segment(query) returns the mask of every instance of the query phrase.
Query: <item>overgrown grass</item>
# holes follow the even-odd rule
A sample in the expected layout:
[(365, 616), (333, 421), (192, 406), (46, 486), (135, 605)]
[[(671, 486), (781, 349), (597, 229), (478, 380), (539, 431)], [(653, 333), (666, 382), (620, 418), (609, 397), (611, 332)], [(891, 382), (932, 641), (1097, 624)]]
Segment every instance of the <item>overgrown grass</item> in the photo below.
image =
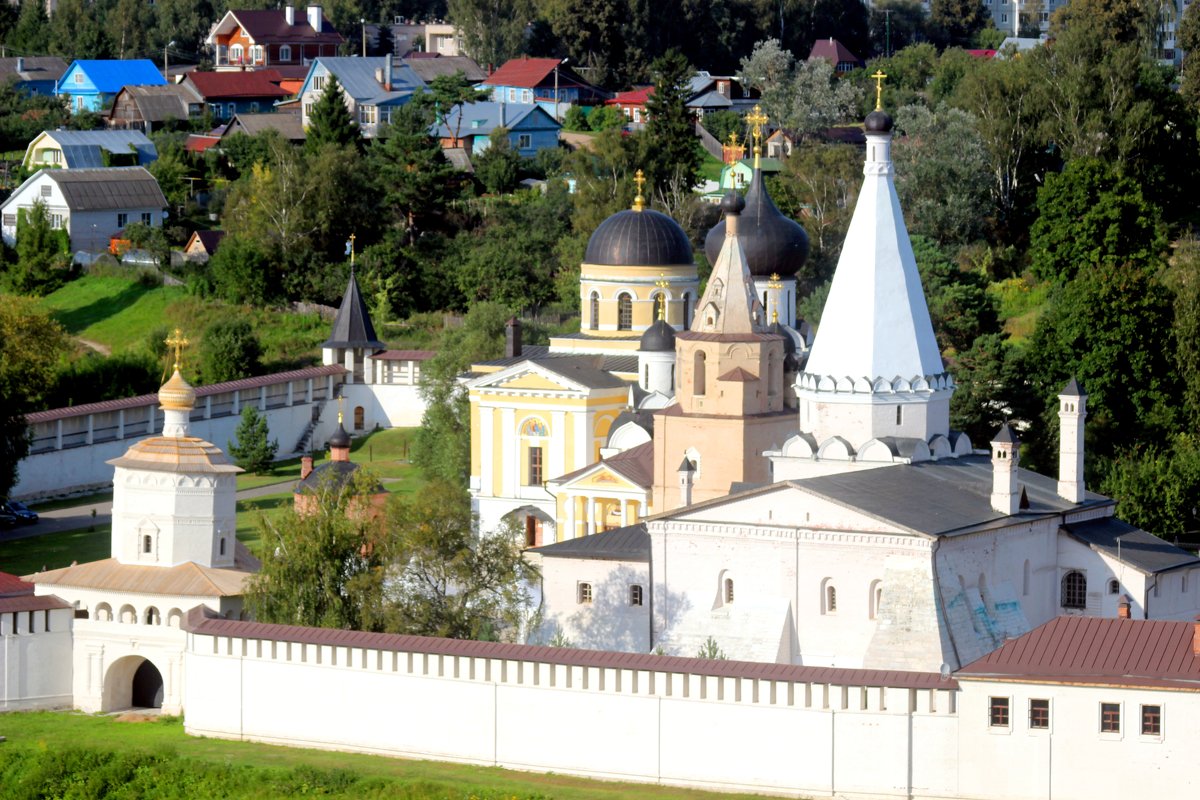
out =
[(109, 789), (129, 798), (223, 797), (234, 800), (312, 795), (334, 798), (396, 798), (400, 800), (519, 800), (538, 798), (558, 800), (617, 800), (624, 797), (651, 800), (749, 800), (752, 796), (597, 781), (554, 774), (530, 773), (467, 765), (292, 748), (187, 736), (178, 717), (148, 722), (122, 722), (113, 717), (65, 713), (39, 712), (0, 714), (0, 733), (9, 739), (0, 748), (0, 785), (6, 798), (77, 797), (105, 796)]
[(1038, 283), (1027, 277), (1015, 277), (990, 284), (987, 291), (995, 302), (1005, 331), (1015, 344), (1022, 344), (1031, 336), (1041, 315), (1047, 306), (1051, 287), (1049, 283)]
[(94, 531), (86, 528), (19, 539), (5, 540), (4, 534), (0, 532), (0, 571), (23, 576), (44, 569), (56, 569), (68, 566), (73, 562), (83, 563), (108, 558), (111, 554), (110, 526), (106, 524), (97, 524)]
[(709, 180), (719, 183), (722, 170), (725, 166), (722, 161), (706, 153), (705, 157), (700, 166), (699, 173), (701, 180)]

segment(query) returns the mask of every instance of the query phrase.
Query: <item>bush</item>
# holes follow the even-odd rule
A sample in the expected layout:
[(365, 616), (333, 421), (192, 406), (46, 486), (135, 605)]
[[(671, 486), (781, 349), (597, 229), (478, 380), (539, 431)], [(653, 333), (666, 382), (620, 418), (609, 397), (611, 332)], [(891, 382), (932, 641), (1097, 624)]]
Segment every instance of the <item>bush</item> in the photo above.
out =
[(207, 328), (200, 343), (200, 375), (204, 383), (219, 383), (253, 376), (261, 367), (262, 347), (248, 320), (229, 318), (216, 321)]
[(563, 129), (570, 132), (585, 132), (590, 130), (587, 116), (583, 109), (577, 105), (571, 105), (563, 116)]

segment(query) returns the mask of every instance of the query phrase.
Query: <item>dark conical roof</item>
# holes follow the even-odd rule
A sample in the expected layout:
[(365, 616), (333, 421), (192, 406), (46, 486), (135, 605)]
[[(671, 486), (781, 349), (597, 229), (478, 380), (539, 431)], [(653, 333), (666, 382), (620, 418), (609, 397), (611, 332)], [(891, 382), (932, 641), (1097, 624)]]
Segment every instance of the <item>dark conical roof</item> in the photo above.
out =
[(1085, 394), (1074, 376), (1072, 377), (1069, 382), (1060, 393), (1060, 395), (1065, 396), (1077, 397), (1082, 396)]
[(664, 320), (659, 319), (644, 332), (640, 340), (639, 350), (645, 352), (659, 352), (674, 351), (675, 347), (676, 337), (674, 328)]
[(681, 226), (666, 214), (648, 209), (619, 211), (600, 224), (590, 238), (583, 262), (591, 264), (621, 266), (665, 266), (694, 264), (694, 258), (690, 241)]
[[(756, 277), (765, 277), (775, 274), (785, 277), (794, 276), (805, 263), (809, 250), (809, 242), (804, 227), (782, 214), (772, 200), (766, 188), (761, 169), (756, 169), (745, 197), (745, 207), (738, 223), (738, 238), (746, 257), (751, 274)], [(724, 218), (710, 230), (705, 239), (705, 251), (710, 263), (715, 263), (725, 239), (726, 223)]]
[(351, 444), (351, 438), (340, 421), (337, 430), (333, 433), (328, 441), (329, 447), (348, 448)]
[(333, 325), (330, 337), (321, 347), (360, 348), (374, 350), (385, 349), (386, 345), (378, 340), (366, 306), (363, 300), (355, 275), (352, 271), (350, 278)]
[(1010, 444), (1014, 445), (1020, 442), (1006, 421), (1002, 426), (997, 434), (992, 441), (992, 443), (1003, 444)]

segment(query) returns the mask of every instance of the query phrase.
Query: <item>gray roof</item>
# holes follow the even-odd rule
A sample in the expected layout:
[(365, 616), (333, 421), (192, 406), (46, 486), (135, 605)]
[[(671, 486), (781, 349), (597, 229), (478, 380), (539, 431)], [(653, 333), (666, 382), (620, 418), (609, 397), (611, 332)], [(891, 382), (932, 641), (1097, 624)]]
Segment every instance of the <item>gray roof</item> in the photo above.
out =
[(238, 132), (253, 136), (268, 130), (276, 130), (286, 139), (292, 141), (303, 141), (306, 137), (301, 118), (299, 114), (279, 112), (281, 113), (254, 113), (236, 114), (224, 131), (222, 138)]
[(355, 275), (352, 271), (329, 338), (321, 347), (362, 348), (371, 350), (386, 349), (386, 345), (377, 339), (370, 316), (360, 292)]
[[(983, 528), (1004, 526), (1012, 518), (991, 509), (992, 470), (991, 459), (985, 455), (879, 468), (793, 481), (793, 485), (837, 503), (915, 532), (932, 536), (956, 535)], [(1030, 504), (1017, 516), (1034, 517), (1111, 503), (1107, 498), (1088, 492), (1084, 503), (1077, 505), (1057, 496), (1057, 480), (1019, 468), (1018, 477)]]
[[(44, 57), (0, 58), (0, 79), (14, 77), (20, 81), (58, 81), (67, 68), (67, 63), (61, 58), (50, 56)], [(18, 62), (22, 62), (23, 70), (18, 72), (17, 68)]]
[(464, 148), (459, 147), (457, 148), (445, 148), (443, 152), (447, 159), (456, 170), (470, 174), (474, 174), (474, 167), (469, 155)]
[(638, 357), (635, 355), (605, 355), (602, 362), (602, 368), (609, 372), (633, 374), (638, 374)]
[(1183, 566), (1200, 564), (1200, 558), (1154, 535), (1113, 517), (1106, 517), (1062, 526), (1069, 534), (1097, 551), (1115, 558), (1119, 557), (1122, 562), (1147, 573), (1160, 573)]
[(29, 180), (33, 180), (43, 173), (58, 185), (71, 211), (166, 208), (167, 202), (155, 178), (144, 167), (115, 167), (111, 168), (62, 170), (58, 169), (41, 170)]
[(188, 84), (172, 84), (164, 86), (127, 86), (121, 91), (134, 102), (143, 120), (150, 122), (161, 122), (169, 120), (187, 120), (190, 115), (190, 106), (202, 104), (202, 99)]
[(649, 563), (651, 553), (651, 542), (644, 523), (637, 523), (630, 526), (614, 529), (537, 548), (531, 551), (546, 557), (627, 561)]
[[(358, 463), (347, 461), (329, 461), (314, 468), (312, 472), (302, 480), (297, 481), (293, 490), (295, 494), (308, 493), (315, 493), (323, 489), (339, 492), (351, 482), (360, 467)], [(384, 488), (377, 482), (368, 487), (368, 491), (373, 494), (384, 493)]]
[(480, 366), (508, 367), (525, 361), (545, 356), (549, 353), (549, 347), (545, 345), (523, 345), (521, 354), (516, 356), (506, 356), (482, 362), (475, 362)]
[(475, 83), (483, 81), (487, 76), (486, 72), (472, 59), (466, 56), (440, 56), (435, 58), (408, 58), (402, 59), (404, 65), (408, 66), (422, 80), (427, 83), (431, 82), (434, 78), (445, 75), (452, 76), (461, 71), (467, 81)]
[(694, 265), (694, 257), (690, 240), (681, 226), (670, 217), (654, 209), (618, 211), (602, 222), (590, 236), (583, 261), (589, 264), (623, 266)]
[(1060, 394), (1064, 396), (1070, 396), (1077, 397), (1082, 396), (1085, 394), (1074, 376), (1072, 377), (1065, 387), (1061, 390)]
[(424, 90), (424, 83), (408, 65), (393, 66), (392, 90), (388, 92), (376, 77), (376, 70), (385, 69), (389, 57), (324, 57), (317, 59), (329, 72), (336, 76), (343, 92), (359, 103), (378, 106), (403, 104), (416, 92)]
[(447, 113), (441, 125), (437, 126), (436, 135), (440, 138), (450, 138), (454, 135), (459, 115), (463, 115), (463, 122), (458, 131), (460, 137), (469, 136), (488, 136), (496, 127), (504, 127), (510, 130), (524, 124), (524, 130), (544, 129), (557, 131), (562, 126), (539, 106), (534, 104), (515, 104), (488, 102), (477, 102), (456, 105)]
[[(152, 141), (139, 130), (100, 130), (78, 131), (56, 130), (47, 132), (48, 137), (59, 145), (63, 153), (65, 166), (72, 169), (105, 167), (103, 152), (115, 154), (137, 153), (141, 165), (157, 159), (157, 150)], [(27, 147), (26, 162), (32, 154)]]

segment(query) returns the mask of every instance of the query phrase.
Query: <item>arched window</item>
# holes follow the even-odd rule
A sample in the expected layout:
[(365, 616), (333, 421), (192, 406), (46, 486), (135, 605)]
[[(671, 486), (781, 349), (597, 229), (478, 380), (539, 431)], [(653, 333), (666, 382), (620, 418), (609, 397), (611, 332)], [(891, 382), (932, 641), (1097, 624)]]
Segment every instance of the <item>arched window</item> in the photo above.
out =
[(103, 602), (96, 605), (94, 617), (97, 621), (112, 621), (112, 610), (109, 604)]
[(280, 46), (279, 53), (279, 59), (281, 62), (286, 61), (291, 61), (292, 59), (291, 47), (285, 44)]
[(147, 625), (157, 625), (161, 624), (161, 618), (158, 609), (152, 606), (146, 608), (144, 615), (144, 623)]
[(1076, 609), (1086, 609), (1087, 583), (1085, 573), (1079, 570), (1071, 570), (1064, 575), (1061, 586), (1061, 604), (1063, 608)]
[(826, 577), (821, 583), (821, 593), (820, 597), (821, 609), (821, 614), (831, 614), (836, 612), (837, 608), (837, 594), (831, 578)]
[(702, 396), (706, 394), (706, 353), (702, 350), (697, 350), (694, 356), (693, 375), (693, 395)]
[(356, 406), (354, 410), (354, 424), (355, 430), (363, 430), (365, 426), (365, 414), (363, 406)]
[(724, 580), (723, 591), (724, 602), (728, 604), (733, 602), (734, 598), (734, 582), (732, 578), (727, 578)]
[(594, 291), (590, 294), (589, 322), (591, 330), (599, 330), (600, 305), (600, 297), (598, 292)]
[(521, 425), (522, 446), (523, 476), (525, 480), (524, 485), (533, 486), (541, 486), (545, 478), (545, 452), (544, 445), (548, 432), (547, 426), (542, 420), (532, 416)]
[(868, 601), (869, 599), (869, 617), (872, 619), (877, 619), (879, 615), (881, 600), (882, 602), (882, 582), (879, 578), (870, 583)]
[(229, 53), (229, 58), (231, 63), (238, 64), (242, 61), (244, 53), (243, 45), (238, 44), (230, 46)]
[(118, 621), (123, 624), (133, 624), (137, 622), (137, 613), (133, 606), (127, 604), (122, 606), (119, 612)]
[(152, 553), (153, 543), (152, 535), (147, 534), (143, 535), (142, 546), (142, 551), (144, 554), (148, 554)]
[[(1120, 593), (1120, 585), (1118, 579), (1111, 579), (1108, 584), (1108, 590), (1109, 594), (1115, 595)], [(1186, 581), (1186, 575), (1185, 578)]]
[(618, 297), (618, 330), (632, 330), (632, 299), (629, 294), (623, 293)]

